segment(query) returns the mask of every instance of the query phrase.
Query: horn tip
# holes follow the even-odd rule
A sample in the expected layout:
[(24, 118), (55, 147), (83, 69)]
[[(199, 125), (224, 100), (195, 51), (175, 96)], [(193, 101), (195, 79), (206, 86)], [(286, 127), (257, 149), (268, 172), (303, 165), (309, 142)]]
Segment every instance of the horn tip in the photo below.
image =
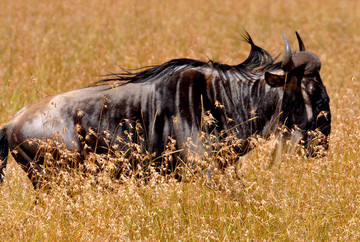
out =
[(295, 31), (297, 39), (298, 39), (299, 46), (299, 50), (301, 51), (305, 51), (306, 49), (304, 44), (301, 38), (299, 33), (297, 32), (299, 31)]
[(289, 41), (285, 33), (283, 31), (282, 33), (283, 37), (285, 46), (285, 53), (291, 53), (291, 49)]
[(281, 34), (283, 35), (284, 43), (284, 55), (282, 63), (282, 69), (287, 71), (292, 69), (293, 66), (292, 55), (291, 49), (289, 41), (286, 36), (284, 32)]
[(282, 35), (284, 39), (287, 39), (287, 37), (285, 33), (283, 32), (282, 31)]

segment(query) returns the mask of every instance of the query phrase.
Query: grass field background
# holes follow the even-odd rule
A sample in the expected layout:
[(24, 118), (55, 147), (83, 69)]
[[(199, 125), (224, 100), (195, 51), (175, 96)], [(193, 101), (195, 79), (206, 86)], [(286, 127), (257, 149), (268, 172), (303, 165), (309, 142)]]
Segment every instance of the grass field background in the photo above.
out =
[(110, 191), (98, 191), (83, 184), (77, 195), (70, 198), (59, 188), (45, 196), (42, 203), (34, 204), (36, 194), (25, 174), (11, 158), (6, 173), (6, 181), (0, 186), (0, 240), (72, 240), (226, 240), (248, 239), (315, 240), (360, 240), (360, 79), (360, 37), (359, 33), (360, 13), (360, 1), (354, 0), (245, 1), (185, 0), (180, 1), (100, 0), (84, 1), (0, 0), (0, 123), (7, 123), (19, 109), (41, 97), (82, 87), (100, 79), (102, 74), (121, 70), (119, 66), (130, 69), (162, 63), (171, 59), (183, 57), (205, 60), (211, 59), (228, 64), (238, 64), (246, 58), (250, 48), (241, 38), (244, 28), (250, 33), (255, 43), (274, 55), (283, 53), (282, 31), (286, 33), (294, 50), (298, 48), (294, 30), (299, 31), (307, 48), (317, 54), (322, 62), (321, 75), (331, 100), (332, 130), (329, 151), (325, 157), (318, 159), (306, 159), (296, 155), (284, 155), (270, 167), (272, 145), (266, 142), (249, 155), (241, 159), (240, 180), (234, 179), (231, 170), (218, 179), (223, 189), (211, 188), (202, 181), (183, 182), (163, 181), (159, 178), (144, 186), (133, 180)]

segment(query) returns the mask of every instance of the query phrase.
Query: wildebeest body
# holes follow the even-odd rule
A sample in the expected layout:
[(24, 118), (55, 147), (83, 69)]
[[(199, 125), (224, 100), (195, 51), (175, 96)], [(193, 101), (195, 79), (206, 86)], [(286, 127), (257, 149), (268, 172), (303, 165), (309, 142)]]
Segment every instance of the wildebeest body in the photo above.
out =
[[(130, 83), (118, 88), (110, 88), (106, 86), (95, 86), (73, 91), (55, 96), (42, 99), (19, 112), (6, 127), (10, 141), (14, 148), (21, 144), (24, 140), (36, 138), (38, 139), (59, 137), (64, 139), (63, 141), (68, 149), (81, 151), (82, 147), (76, 135), (75, 125), (80, 125), (81, 129), (85, 131), (84, 136), (90, 127), (102, 137), (105, 130), (113, 136), (124, 136), (123, 127), (118, 126), (124, 119), (139, 120), (149, 138), (148, 143), (153, 144), (152, 150), (161, 151), (170, 136), (174, 137), (181, 145), (188, 136), (195, 139), (201, 127), (201, 118), (202, 110), (209, 110), (217, 121), (216, 128), (220, 131), (232, 126), (228, 120), (235, 124), (244, 123), (237, 127), (238, 138), (246, 138), (251, 135), (249, 127), (250, 122), (260, 135), (265, 135), (268, 131), (266, 124), (270, 125), (273, 120), (279, 99), (279, 95), (277, 91), (270, 92), (265, 90), (266, 86), (256, 79), (257, 84), (252, 85), (250, 90), (244, 91), (245, 88), (249, 88), (248, 83), (240, 91), (233, 87), (229, 93), (218, 92), (224, 84), (216, 73), (209, 68), (203, 69), (191, 68), (183, 72), (177, 73), (175, 77), (151, 83)], [(232, 108), (231, 100), (242, 100), (242, 109)], [(259, 105), (262, 99), (273, 101), (271, 105)], [(216, 100), (225, 107), (218, 108), (214, 105)], [(256, 114), (265, 117), (251, 120)], [(249, 111), (251, 106), (254, 110), (252, 116)], [(242, 96), (243, 92), (248, 94)], [(26, 146), (25, 142), (22, 146)]]

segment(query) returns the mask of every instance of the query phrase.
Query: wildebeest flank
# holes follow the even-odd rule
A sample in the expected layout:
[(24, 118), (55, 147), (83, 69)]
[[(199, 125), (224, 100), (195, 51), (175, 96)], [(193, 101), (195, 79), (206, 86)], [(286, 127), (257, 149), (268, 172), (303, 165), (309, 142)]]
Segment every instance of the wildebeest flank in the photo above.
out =
[[(77, 151), (83, 158), (88, 151), (105, 152), (110, 148), (106, 141), (106, 135), (111, 135), (114, 144), (120, 140), (127, 142), (128, 133), (136, 132), (134, 125), (141, 124), (143, 140), (130, 140), (140, 143), (143, 150), (160, 156), (170, 137), (177, 141), (177, 148), (180, 150), (189, 137), (195, 144), (202, 125), (202, 115), (205, 111), (213, 116), (215, 122), (204, 131), (217, 135), (226, 130), (245, 142), (239, 152), (239, 156), (247, 152), (246, 140), (254, 134), (267, 137), (271, 132), (276, 132), (279, 126), (283, 125), (293, 132), (298, 139), (302, 139), (310, 155), (313, 153), (312, 141), (314, 137), (308, 134), (309, 130), (323, 133), (320, 143), (327, 149), (331, 119), (329, 105), (329, 99), (319, 73), (321, 65), (319, 58), (314, 53), (305, 50), (305, 46), (297, 32), (300, 52), (292, 53), (289, 42), (284, 34), (285, 50), (283, 60), (278, 62), (267, 52), (255, 44), (246, 32), (244, 38), (251, 46), (250, 54), (245, 61), (237, 65), (231, 65), (187, 59), (177, 59), (134, 73), (128, 72), (113, 74), (91, 86), (41, 99), (19, 111), (11, 121), (0, 130), (0, 157), (2, 161), (0, 169), (0, 177), (2, 177), (9, 149), (16, 160), (28, 174), (35, 187), (38, 185), (34, 169), (41, 170), (42, 160), (37, 154), (39, 148), (36, 142), (28, 142), (35, 139), (46, 140), (55, 139), (64, 144), (67, 149)], [(83, 139), (88, 133), (93, 134), (90, 138)]]

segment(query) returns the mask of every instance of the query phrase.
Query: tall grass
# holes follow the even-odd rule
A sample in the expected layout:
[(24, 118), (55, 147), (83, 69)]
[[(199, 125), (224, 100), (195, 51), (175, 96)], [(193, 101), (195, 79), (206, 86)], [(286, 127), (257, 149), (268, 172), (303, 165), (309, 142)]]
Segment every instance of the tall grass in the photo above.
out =
[[(58, 1), (54, 2), (25, 0), (14, 1), (2, 0), (0, 4), (0, 94), (0, 122), (5, 123), (22, 107), (41, 97), (81, 87), (99, 79), (100, 75), (119, 70), (118, 66), (133, 68), (161, 63), (172, 58), (187, 57), (205, 60), (209, 58), (229, 64), (236, 64), (245, 59), (250, 48), (240, 40), (244, 27), (250, 32), (255, 42), (275, 55), (284, 51), (280, 32), (285, 31), (296, 49), (296, 39), (292, 34), (295, 29), (299, 31), (308, 49), (318, 54), (322, 62), (321, 74), (331, 99), (331, 108), (333, 119), (330, 146), (326, 156), (318, 159), (307, 159), (298, 154), (273, 155), (277, 140), (259, 141), (259, 147), (246, 156), (237, 158), (237, 163), (223, 171), (214, 169), (212, 178), (200, 173), (185, 182), (178, 182), (171, 178), (151, 171), (152, 175), (144, 178), (128, 178), (118, 182), (104, 179), (95, 181), (78, 174), (66, 175), (69, 180), (60, 180), (48, 191), (35, 192), (22, 169), (11, 158), (6, 173), (6, 180), (0, 187), (0, 240), (236, 240), (241, 239), (270, 240), (358, 240), (360, 236), (360, 159), (360, 101), (359, 97), (360, 45), (358, 26), (360, 19), (360, 2), (355, 0), (245, 1), (187, 0), (172, 2), (162, 0), (150, 1), (127, 0), (121, 1)], [(211, 162), (212, 158), (205, 155), (199, 159)]]

